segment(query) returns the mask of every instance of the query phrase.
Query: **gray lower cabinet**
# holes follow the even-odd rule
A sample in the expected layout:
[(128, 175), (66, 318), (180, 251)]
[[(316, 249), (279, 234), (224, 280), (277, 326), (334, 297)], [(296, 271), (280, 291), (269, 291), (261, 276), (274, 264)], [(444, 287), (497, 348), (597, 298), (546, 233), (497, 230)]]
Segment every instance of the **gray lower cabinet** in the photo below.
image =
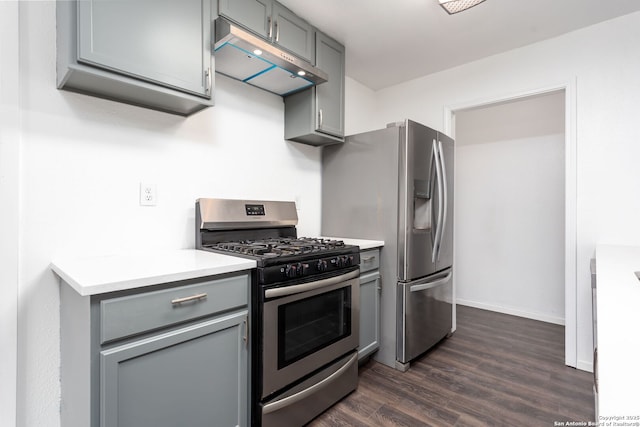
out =
[(344, 142), (344, 108), (345, 86), (345, 49), (341, 44), (322, 33), (316, 31), (315, 65), (327, 73), (329, 78), (327, 82), (285, 97), (285, 139), (318, 146)]
[(377, 350), (380, 345), (380, 296), (381, 288), (379, 266), (379, 249), (372, 249), (360, 252), (361, 265), (360, 266), (361, 271), (360, 280), (360, 327), (359, 340), (358, 359), (362, 360)]
[(272, 0), (219, 0), (219, 6), (218, 13), (270, 42), (278, 45), (311, 63), (314, 58), (314, 28), (304, 20), (276, 1)]
[(64, 427), (174, 427), (247, 426), (249, 422), (249, 386), (250, 380), (249, 357), (249, 275), (230, 274), (160, 285), (149, 288), (83, 297), (66, 285), (61, 285), (61, 371), (62, 391), (61, 420)]
[(213, 104), (212, 99), (213, 83), (211, 53), (211, 26), (212, 12), (210, 0), (168, 0), (164, 1), (136, 0), (107, 1), (101, 0), (58, 0), (56, 4), (57, 24), (57, 83), (59, 88), (169, 112), (182, 115), (187, 115)]
[(247, 381), (247, 345), (245, 337), (247, 310), (196, 324), (192, 326), (112, 348), (100, 352), (100, 363), (101, 427), (171, 427), (184, 425), (193, 426), (232, 426), (247, 425), (246, 385)]

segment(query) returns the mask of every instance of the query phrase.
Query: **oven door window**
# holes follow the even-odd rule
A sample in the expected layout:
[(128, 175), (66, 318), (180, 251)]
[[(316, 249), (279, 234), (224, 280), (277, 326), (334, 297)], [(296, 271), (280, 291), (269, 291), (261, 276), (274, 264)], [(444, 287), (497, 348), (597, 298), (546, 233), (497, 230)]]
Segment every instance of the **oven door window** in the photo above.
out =
[(278, 306), (278, 370), (306, 356), (332, 344), (351, 334), (351, 286), (342, 288)]

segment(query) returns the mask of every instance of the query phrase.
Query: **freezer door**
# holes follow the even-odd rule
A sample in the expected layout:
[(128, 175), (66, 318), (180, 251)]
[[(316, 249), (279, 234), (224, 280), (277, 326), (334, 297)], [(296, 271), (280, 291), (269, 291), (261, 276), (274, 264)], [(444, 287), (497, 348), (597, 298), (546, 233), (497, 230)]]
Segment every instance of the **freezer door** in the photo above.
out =
[(399, 282), (397, 289), (398, 318), (397, 323), (397, 340), (396, 357), (399, 362), (405, 364), (426, 351), (451, 332), (452, 324), (452, 268), (423, 279), (407, 283)]
[(441, 158), (438, 151), (438, 132), (420, 124), (407, 120), (404, 134), (400, 144), (399, 215), (398, 228), (398, 277), (400, 281), (408, 281), (429, 275), (437, 271), (437, 244), (442, 232), (441, 226), (444, 212)]

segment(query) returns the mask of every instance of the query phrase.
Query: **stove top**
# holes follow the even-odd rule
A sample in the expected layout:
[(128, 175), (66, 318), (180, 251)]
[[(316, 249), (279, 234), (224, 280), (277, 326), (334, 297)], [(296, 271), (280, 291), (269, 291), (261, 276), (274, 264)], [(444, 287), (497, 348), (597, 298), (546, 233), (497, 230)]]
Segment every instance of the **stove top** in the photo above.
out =
[(343, 249), (349, 249), (349, 245), (345, 245), (343, 241), (329, 239), (301, 237), (299, 238), (272, 238), (256, 240), (244, 240), (216, 243), (204, 245), (204, 248), (213, 249), (230, 253), (250, 256), (262, 259), (297, 255), (316, 254)]
[(298, 282), (316, 277), (335, 275), (358, 268), (359, 262), (359, 246), (347, 245), (342, 241), (317, 238), (266, 238), (268, 239), (228, 241), (203, 245), (202, 249), (256, 260), (257, 264), (258, 283), (262, 285), (277, 284), (283, 284), (289, 282)]
[(297, 211), (293, 202), (235, 200), (227, 199), (197, 199), (196, 204), (196, 248), (255, 260), (257, 265), (256, 271), (258, 284), (279, 286), (284, 284), (324, 278), (333, 275), (339, 275), (358, 268), (360, 260), (358, 246), (345, 244), (342, 240), (320, 238), (296, 237)]

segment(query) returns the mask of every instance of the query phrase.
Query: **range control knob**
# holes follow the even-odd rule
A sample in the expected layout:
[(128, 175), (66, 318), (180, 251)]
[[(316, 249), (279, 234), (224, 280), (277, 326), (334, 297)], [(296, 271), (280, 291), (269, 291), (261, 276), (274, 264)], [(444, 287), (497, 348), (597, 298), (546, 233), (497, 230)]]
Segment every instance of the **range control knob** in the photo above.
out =
[(296, 264), (290, 264), (286, 265), (285, 270), (285, 275), (289, 278), (294, 278), (298, 276), (302, 273), (301, 270), (302, 269), (300, 264), (298, 263)]
[(323, 272), (327, 271), (328, 267), (327, 261), (325, 260), (319, 260), (316, 267), (318, 271)]
[(340, 256), (336, 258), (336, 266), (340, 268), (348, 267), (353, 265), (354, 258), (351, 254), (351, 256)]

